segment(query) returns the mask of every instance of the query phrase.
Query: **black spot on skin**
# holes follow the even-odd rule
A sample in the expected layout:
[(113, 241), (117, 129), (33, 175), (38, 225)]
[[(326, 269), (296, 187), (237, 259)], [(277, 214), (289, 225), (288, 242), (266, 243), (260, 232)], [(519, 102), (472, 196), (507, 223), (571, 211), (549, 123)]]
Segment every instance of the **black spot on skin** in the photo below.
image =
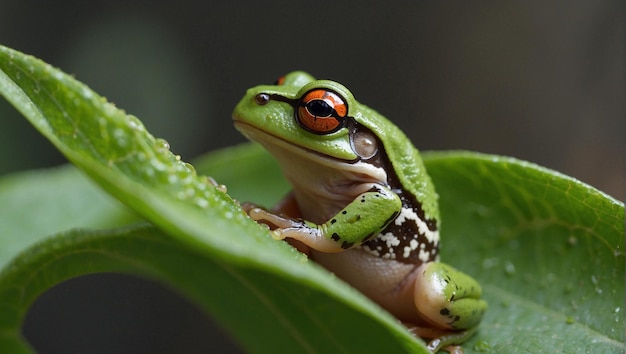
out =
[(345, 249), (351, 248), (354, 244), (354, 242), (348, 242), (344, 241), (341, 246), (344, 250)]
[(335, 241), (339, 241), (340, 240), (340, 236), (336, 233), (334, 233), (331, 235), (331, 239)]
[(336, 219), (332, 219), (331, 222), (331, 224), (335, 224), (337, 220)]
[(347, 213), (347, 211), (345, 210), (341, 212), (343, 213), (341, 214), (346, 215)]
[(456, 322), (460, 320), (460, 316), (456, 316), (454, 320)]
[(361, 215), (359, 213), (358, 215), (357, 213), (356, 218), (357, 221), (361, 219)]
[(449, 314), (449, 309), (445, 308), (444, 308), (440, 310), (440, 314), (444, 316), (450, 315)]

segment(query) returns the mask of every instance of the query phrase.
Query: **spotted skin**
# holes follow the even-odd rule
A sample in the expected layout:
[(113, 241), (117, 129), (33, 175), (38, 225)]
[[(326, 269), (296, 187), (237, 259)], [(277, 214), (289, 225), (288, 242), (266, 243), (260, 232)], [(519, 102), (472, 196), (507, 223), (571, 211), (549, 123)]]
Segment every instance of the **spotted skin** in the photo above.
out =
[(387, 188), (383, 186), (374, 186), (368, 191), (361, 194), (333, 217), (331, 220), (317, 227), (323, 234), (330, 235), (330, 239), (338, 243), (342, 249), (348, 249), (360, 245), (364, 242), (370, 242), (374, 241), (381, 230), (387, 228), (396, 218), (399, 213), (397, 210), (401, 209), (401, 200), (398, 195)]
[[(427, 219), (421, 205), (413, 195), (407, 193), (402, 189), (397, 177), (392, 169), (388, 169), (387, 183), (400, 199), (402, 207), (399, 211), (381, 232), (369, 240), (365, 240), (360, 246), (363, 250), (377, 257), (394, 260), (404, 263), (417, 265), (439, 260), (439, 234), (437, 221), (433, 219)], [(369, 162), (385, 166), (390, 163), (384, 152), (380, 152)]]

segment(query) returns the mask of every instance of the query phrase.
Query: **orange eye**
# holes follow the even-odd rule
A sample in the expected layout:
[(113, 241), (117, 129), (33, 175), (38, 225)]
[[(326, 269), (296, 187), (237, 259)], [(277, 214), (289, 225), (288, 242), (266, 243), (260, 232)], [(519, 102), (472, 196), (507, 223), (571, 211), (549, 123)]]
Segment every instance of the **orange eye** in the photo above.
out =
[(323, 89), (315, 89), (306, 93), (301, 99), (296, 111), (296, 117), (298, 122), (304, 129), (317, 134), (329, 134), (338, 130), (344, 126), (348, 108), (346, 103), (343, 98), (331, 91)]

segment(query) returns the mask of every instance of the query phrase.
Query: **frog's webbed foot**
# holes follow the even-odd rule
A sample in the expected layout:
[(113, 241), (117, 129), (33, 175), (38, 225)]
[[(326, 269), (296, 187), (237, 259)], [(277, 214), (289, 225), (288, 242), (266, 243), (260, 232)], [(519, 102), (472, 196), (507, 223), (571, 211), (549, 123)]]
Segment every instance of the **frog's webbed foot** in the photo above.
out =
[(290, 217), (279, 214), (276, 214), (261, 207), (255, 204), (246, 202), (241, 204), (242, 207), (250, 217), (256, 221), (265, 223), (269, 225), (272, 230), (277, 229), (295, 227), (299, 226), (303, 223)]
[(459, 344), (465, 341), (474, 334), (478, 327), (463, 331), (453, 331), (433, 328), (431, 327), (420, 327), (409, 323), (403, 322), (409, 332), (413, 334), (414, 336), (429, 340), (427, 346), (427, 347), (432, 353), (436, 353), (441, 350), (447, 351), (451, 354), (461, 354), (464, 352), (462, 347)]
[(260, 223), (267, 224), (272, 231), (273, 238), (280, 240), (286, 240), (300, 251), (309, 254), (300, 245), (317, 250), (325, 252), (339, 252), (344, 250), (338, 242), (324, 236), (322, 231), (319, 226), (305, 221), (301, 219), (297, 219), (281, 214), (277, 214), (250, 203), (243, 203), (242, 207), (252, 219)]
[[(267, 226), (272, 232), (272, 236), (276, 239), (285, 239), (285, 241), (302, 253), (308, 256), (310, 255), (311, 251), (310, 247), (297, 240), (288, 238), (286, 239), (281, 233), (281, 228), (296, 227), (302, 225), (302, 222), (295, 219), (282, 213), (278, 214), (273, 213), (276, 208), (269, 211), (253, 203), (246, 202), (241, 204), (241, 206), (250, 217), (256, 221)], [(279, 206), (285, 205), (293, 211), (293, 203), (280, 202)], [(282, 208), (277, 211), (281, 212)], [(295, 212), (299, 212), (296, 209)]]

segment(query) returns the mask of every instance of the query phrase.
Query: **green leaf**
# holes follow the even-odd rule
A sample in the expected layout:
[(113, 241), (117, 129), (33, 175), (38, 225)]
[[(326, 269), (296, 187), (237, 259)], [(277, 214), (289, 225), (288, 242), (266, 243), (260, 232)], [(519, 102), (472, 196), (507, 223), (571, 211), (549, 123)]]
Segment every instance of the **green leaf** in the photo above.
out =
[(442, 257), (479, 279), (490, 307), (475, 341), (486, 341), (496, 353), (518, 348), (531, 352), (551, 351), (556, 352), (624, 352), (624, 207), (622, 203), (576, 180), (533, 164), (509, 158), (462, 152), (428, 154), (427, 169), (438, 187), (442, 217)]
[[(183, 258), (168, 262), (168, 250), (177, 246), (197, 252), (208, 261), (220, 264), (215, 270), (233, 278), (232, 283), (242, 283), (238, 289), (243, 292), (227, 292), (215, 296), (221, 285), (218, 281), (212, 290), (198, 289), (185, 294), (193, 299), (200, 297), (215, 310), (214, 314), (250, 352), (264, 353), (323, 352), (361, 352), (387, 350), (394, 352), (425, 352), (423, 344), (412, 337), (400, 324), (361, 295), (314, 264), (286, 244), (272, 239), (266, 229), (249, 219), (237, 204), (169, 151), (166, 143), (151, 136), (137, 119), (124, 113), (69, 76), (34, 58), (6, 48), (0, 48), (0, 92), (45, 136), (71, 161), (110, 193), (168, 235), (171, 245), (162, 248), (153, 267), (183, 268), (188, 274), (201, 269), (186, 265)], [(91, 256), (71, 258), (57, 269), (38, 278), (36, 270), (42, 265), (54, 263), (63, 247), (80, 252), (80, 238), (90, 233), (77, 232), (57, 236), (43, 246), (22, 254), (0, 274), (3, 320), (0, 324), (0, 340), (8, 345), (19, 343), (19, 326), (33, 298), (52, 285), (70, 277), (95, 271), (113, 270), (137, 274), (137, 269), (114, 257), (93, 260)], [(23, 286), (16, 282), (15, 272), (34, 273), (32, 282)], [(131, 246), (123, 241), (113, 253), (140, 250), (148, 245)], [(265, 308), (256, 311), (248, 304), (255, 301)], [(219, 313), (221, 308), (238, 308), (237, 312)], [(259, 312), (270, 317), (251, 315)], [(149, 276), (150, 272), (140, 273)]]
[[(97, 232), (81, 230), (60, 234), (25, 251), (0, 272), (0, 351), (26, 347), (19, 335), (19, 327), (30, 304), (41, 292), (68, 277), (102, 271), (116, 271), (144, 276), (169, 284), (219, 319), (250, 352), (425, 352), (424, 348), (387, 315), (357, 293), (280, 242), (273, 241), (261, 227), (247, 219), (230, 197), (216, 190), (164, 148), (164, 144), (151, 137), (136, 119), (129, 118), (79, 83), (35, 59), (4, 48), (0, 53), (0, 91), (78, 166), (119, 199), (154, 224)], [(569, 177), (514, 159), (463, 152), (425, 154), (425, 162), (440, 195), (443, 259), (479, 279), (490, 307), (478, 333), (464, 347), (466, 352), (624, 352), (624, 205)], [(288, 188), (274, 161), (256, 146), (246, 145), (209, 154), (194, 165), (200, 171), (227, 185), (231, 197), (272, 205)], [(85, 226), (100, 227), (119, 212), (117, 207), (103, 213), (103, 224), (85, 222)], [(25, 197), (33, 186), (26, 183), (19, 187)], [(0, 201), (9, 190), (0, 181)], [(1, 235), (3, 246), (11, 235)], [(81, 177), (75, 174), (67, 181)]]
[(70, 165), (59, 168), (18, 173), (0, 178), (0, 235), (5, 236), (0, 238), (0, 269), (19, 252), (38, 241), (52, 234), (72, 228), (108, 228), (125, 225), (138, 220), (138, 217), (92, 183)]

